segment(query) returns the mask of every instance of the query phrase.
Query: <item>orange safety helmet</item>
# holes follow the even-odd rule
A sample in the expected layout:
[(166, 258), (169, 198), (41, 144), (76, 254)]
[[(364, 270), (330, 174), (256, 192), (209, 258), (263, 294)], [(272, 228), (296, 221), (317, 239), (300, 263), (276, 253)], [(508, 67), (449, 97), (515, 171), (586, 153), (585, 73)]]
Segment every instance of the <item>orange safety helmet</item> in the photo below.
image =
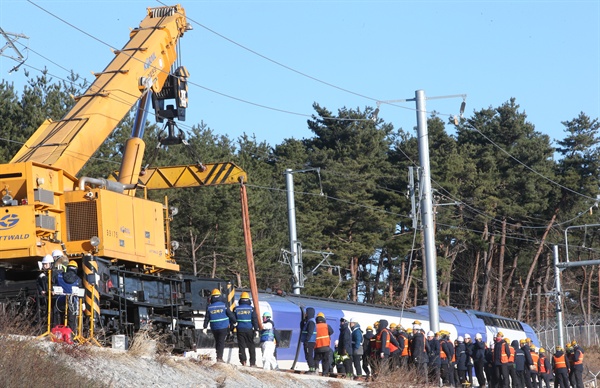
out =
[(221, 294), (220, 290), (216, 288), (211, 292), (211, 296), (220, 296)]

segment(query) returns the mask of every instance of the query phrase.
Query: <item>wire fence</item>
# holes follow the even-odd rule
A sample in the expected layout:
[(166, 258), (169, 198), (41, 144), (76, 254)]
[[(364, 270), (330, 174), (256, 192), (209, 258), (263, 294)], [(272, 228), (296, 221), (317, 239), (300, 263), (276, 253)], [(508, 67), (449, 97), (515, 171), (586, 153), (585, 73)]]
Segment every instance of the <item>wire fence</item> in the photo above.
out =
[[(564, 344), (565, 346), (574, 340), (584, 348), (595, 346), (600, 346), (600, 316), (594, 316), (587, 319), (580, 317), (572, 317), (563, 321), (564, 331)], [(546, 354), (551, 356), (555, 351), (556, 347), (560, 345), (559, 340), (559, 330), (557, 321), (546, 321), (546, 322), (532, 326), (540, 342), (538, 345), (546, 349)], [(598, 378), (600, 371), (591, 370), (584, 364), (584, 387), (598, 387)]]
[[(584, 320), (583, 317), (571, 317), (563, 321), (564, 331), (564, 346), (574, 340), (582, 347), (600, 346), (600, 316), (594, 316)], [(546, 321), (546, 322), (532, 326), (540, 341), (539, 346), (543, 347), (553, 352), (559, 344), (559, 333), (557, 321)]]

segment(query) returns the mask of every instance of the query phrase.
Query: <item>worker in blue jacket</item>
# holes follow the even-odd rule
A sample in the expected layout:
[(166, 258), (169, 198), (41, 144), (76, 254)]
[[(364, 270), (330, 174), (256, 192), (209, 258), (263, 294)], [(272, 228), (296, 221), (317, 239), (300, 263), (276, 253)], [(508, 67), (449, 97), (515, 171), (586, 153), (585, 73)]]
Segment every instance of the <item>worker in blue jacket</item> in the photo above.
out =
[(259, 327), (256, 313), (251, 303), (249, 292), (242, 292), (238, 304), (234, 309), (234, 313), (237, 321), (236, 331), (238, 343), (239, 355), (240, 363), (245, 366), (247, 363), (246, 349), (248, 349), (250, 366), (256, 366), (256, 354), (254, 340), (255, 333), (258, 333)]
[(305, 359), (306, 359), (309, 369), (308, 374), (316, 374), (316, 367), (314, 359), (314, 351), (316, 343), (316, 339), (317, 335), (316, 330), (315, 309), (311, 307), (307, 307), (302, 321), (300, 325), (301, 329), (301, 337), (300, 339), (303, 344), (304, 348)]
[(237, 324), (236, 318), (232, 311), (228, 308), (222, 299), (220, 289), (214, 289), (211, 294), (210, 303), (207, 308), (203, 328), (203, 333), (206, 333), (206, 330), (210, 323), (210, 328), (215, 340), (215, 346), (217, 362), (224, 362), (223, 357), (225, 341), (231, 327)]

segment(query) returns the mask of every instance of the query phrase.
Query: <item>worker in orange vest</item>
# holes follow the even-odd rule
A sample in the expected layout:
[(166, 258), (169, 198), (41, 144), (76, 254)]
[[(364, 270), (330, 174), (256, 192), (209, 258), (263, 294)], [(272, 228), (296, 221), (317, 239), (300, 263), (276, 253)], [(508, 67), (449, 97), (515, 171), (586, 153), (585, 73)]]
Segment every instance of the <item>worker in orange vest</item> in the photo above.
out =
[(571, 364), (571, 373), (574, 375), (572, 380), (575, 384), (576, 388), (584, 388), (583, 381), (583, 364), (584, 354), (583, 350), (574, 339), (571, 343), (572, 352), (573, 356), (569, 361), (573, 360)]
[(325, 313), (319, 312), (316, 317), (316, 339), (314, 353), (315, 370), (318, 370), (320, 361), (322, 361), (322, 376), (328, 376), (330, 371), (332, 350), (330, 346), (331, 344), (331, 336), (334, 332), (331, 326), (326, 323)]
[(539, 388), (543, 388), (542, 380), (546, 384), (546, 388), (550, 388), (551, 367), (551, 363), (548, 357), (546, 357), (545, 350), (544, 348), (539, 349), (538, 369), (539, 379)]
[(496, 336), (494, 345), (493, 354), (493, 363), (495, 371), (496, 380), (499, 387), (509, 388), (510, 384), (510, 379), (508, 367), (510, 352), (510, 347), (504, 340), (504, 336), (502, 332), (498, 332)]
[(554, 373), (555, 387), (565, 388), (569, 388), (570, 386), (568, 374), (569, 372), (569, 363), (567, 358), (561, 346), (557, 346), (556, 351), (552, 359), (552, 369)]

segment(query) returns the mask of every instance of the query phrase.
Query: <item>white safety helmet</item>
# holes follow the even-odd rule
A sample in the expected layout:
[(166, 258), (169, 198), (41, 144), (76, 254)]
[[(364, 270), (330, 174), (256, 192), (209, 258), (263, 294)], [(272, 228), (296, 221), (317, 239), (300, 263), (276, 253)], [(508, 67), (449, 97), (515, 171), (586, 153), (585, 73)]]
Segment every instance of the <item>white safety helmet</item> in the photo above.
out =
[(50, 255), (45, 255), (42, 260), (41, 263), (44, 264), (52, 264), (54, 261), (53, 257)]
[(59, 250), (55, 250), (52, 252), (52, 256), (56, 261), (56, 259), (64, 256), (64, 255), (63, 251)]
[(457, 341), (462, 343), (463, 341), (464, 343), (464, 338), (462, 336), (458, 336)]
[(480, 333), (476, 333), (475, 338), (480, 340), (482, 339), (482, 335)]
[(471, 338), (470, 334), (467, 333), (464, 335), (464, 339), (471, 339)]
[(434, 337), (434, 335), (433, 331), (428, 331), (427, 333), (427, 337)]

